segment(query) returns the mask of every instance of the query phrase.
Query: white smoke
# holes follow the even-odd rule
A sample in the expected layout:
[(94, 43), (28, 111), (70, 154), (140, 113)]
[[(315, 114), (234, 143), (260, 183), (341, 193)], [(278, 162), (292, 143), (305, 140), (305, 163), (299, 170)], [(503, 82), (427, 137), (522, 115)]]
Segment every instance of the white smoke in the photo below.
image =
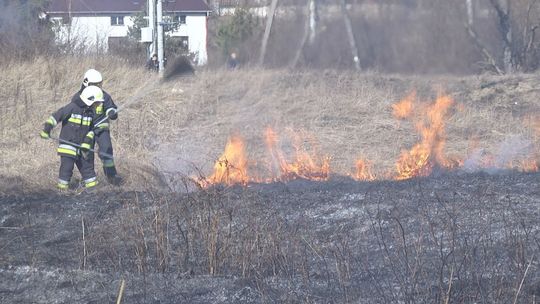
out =
[(484, 149), (475, 149), (471, 154), (464, 162), (463, 166), (463, 170), (464, 170), (468, 172), (474, 172), (479, 170), (483, 167), (482, 166), (484, 155)]
[(533, 149), (533, 145), (531, 141), (525, 139), (518, 136), (513, 136), (508, 138), (500, 144), (495, 160), (494, 165), (497, 168), (502, 168), (516, 161), (524, 160), (532, 153)]
[(486, 159), (487, 155), (485, 149), (478, 149), (472, 152), (470, 156), (464, 161), (463, 170), (469, 172), (473, 172), (481, 170), (484, 170), (490, 173), (494, 173), (503, 169), (511, 169), (518, 162), (526, 160), (531, 154), (533, 152), (534, 146), (532, 142), (518, 135), (511, 135), (500, 143), (495, 154), (490, 159)]

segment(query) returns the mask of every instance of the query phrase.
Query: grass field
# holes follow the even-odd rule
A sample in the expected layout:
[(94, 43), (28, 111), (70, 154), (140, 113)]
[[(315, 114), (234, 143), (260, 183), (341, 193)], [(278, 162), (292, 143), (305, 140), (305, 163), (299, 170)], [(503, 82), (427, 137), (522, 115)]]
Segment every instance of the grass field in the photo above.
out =
[[(66, 103), (79, 87), (82, 76), (87, 68), (96, 68), (104, 74), (104, 89), (110, 93), (118, 106), (129, 103), (111, 129), (119, 172), (126, 178), (126, 189), (169, 188), (175, 179), (185, 176), (211, 176), (214, 164), (222, 153), (229, 137), (233, 135), (243, 138), (245, 150), (245, 162), (251, 168), (250, 175), (265, 178), (276, 160), (276, 155), (270, 155), (265, 144), (265, 130), (270, 127), (279, 138), (276, 148), (290, 164), (299, 158), (298, 148), (318, 164), (328, 158), (329, 174), (355, 176), (357, 159), (364, 159), (370, 164), (372, 173), (379, 178), (392, 178), (402, 151), (409, 150), (424, 139), (418, 130), (418, 122), (432, 123), (426, 113), (438, 96), (447, 95), (454, 101), (442, 116), (442, 134), (438, 134), (436, 141), (444, 141), (442, 148), (445, 157), (463, 162), (480, 153), (505, 164), (516, 159), (538, 159), (540, 103), (540, 77), (536, 74), (508, 76), (409, 76), (329, 70), (308, 70), (304, 71), (247, 69), (234, 71), (218, 70), (197, 70), (194, 76), (181, 77), (166, 83), (154, 85), (158, 77), (141, 68), (130, 67), (112, 58), (83, 59), (69, 58), (39, 59), (33, 62), (2, 67), (0, 94), (3, 106), (0, 112), (2, 157), (0, 174), (10, 181), (1, 188), (21, 187), (25, 189), (54, 187), (60, 158), (55, 155), (55, 145), (50, 141), (41, 140), (38, 135), (44, 121), (55, 110)], [(416, 119), (397, 119), (393, 114), (393, 105), (408, 96), (416, 91)], [(95, 167), (101, 171), (99, 160)]]

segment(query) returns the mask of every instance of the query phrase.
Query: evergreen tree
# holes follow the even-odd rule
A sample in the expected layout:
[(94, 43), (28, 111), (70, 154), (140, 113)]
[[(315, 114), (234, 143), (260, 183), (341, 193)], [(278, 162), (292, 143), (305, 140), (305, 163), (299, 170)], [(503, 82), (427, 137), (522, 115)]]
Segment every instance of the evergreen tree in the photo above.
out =
[(252, 36), (255, 30), (258, 26), (258, 20), (252, 15), (248, 9), (238, 7), (235, 10), (233, 16), (228, 20), (220, 25), (217, 31), (216, 43), (226, 57), (233, 49), (238, 48), (238, 45), (245, 41)]

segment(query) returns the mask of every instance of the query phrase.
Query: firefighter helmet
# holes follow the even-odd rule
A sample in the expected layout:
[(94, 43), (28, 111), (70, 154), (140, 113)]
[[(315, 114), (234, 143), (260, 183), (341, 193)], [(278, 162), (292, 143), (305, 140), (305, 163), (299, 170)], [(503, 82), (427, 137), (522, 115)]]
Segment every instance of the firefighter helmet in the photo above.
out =
[(95, 102), (103, 102), (104, 100), (103, 92), (99, 87), (95, 86), (88, 86), (81, 92), (80, 97), (83, 102), (88, 106), (90, 106)]
[(83, 85), (86, 87), (90, 85), (100, 84), (101, 83), (103, 79), (101, 73), (98, 71), (94, 69), (90, 69), (85, 72), (83, 81)]

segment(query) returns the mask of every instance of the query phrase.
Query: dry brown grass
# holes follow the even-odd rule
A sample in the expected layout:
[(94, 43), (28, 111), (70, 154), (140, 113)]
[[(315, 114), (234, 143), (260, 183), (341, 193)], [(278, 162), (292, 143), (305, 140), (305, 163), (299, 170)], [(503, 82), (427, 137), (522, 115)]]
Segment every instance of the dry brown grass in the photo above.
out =
[[(496, 152), (499, 143), (512, 135), (519, 135), (527, 139), (536, 139), (533, 129), (525, 127), (531, 116), (538, 117), (540, 92), (538, 75), (453, 77), (449, 76), (423, 77), (330, 71), (246, 70), (233, 71), (217, 70), (201, 70), (193, 77), (186, 77), (152, 87), (139, 94), (137, 90), (154, 81), (156, 76), (141, 69), (133, 68), (113, 58), (49, 58), (2, 68), (0, 95), (2, 100), (0, 142), (2, 151), (0, 176), (20, 177), (27, 188), (52, 186), (56, 179), (59, 159), (52, 143), (39, 139), (38, 133), (44, 121), (52, 111), (65, 104), (78, 88), (84, 71), (89, 68), (96, 68), (104, 74), (104, 89), (110, 93), (119, 106), (140, 95), (137, 102), (123, 110), (111, 129), (119, 171), (128, 179), (126, 187), (136, 189), (164, 186), (163, 176), (195, 175), (196, 169), (209, 174), (215, 160), (221, 153), (229, 135), (235, 133), (245, 137), (249, 160), (266, 160), (263, 132), (268, 125), (286, 139), (287, 130), (305, 130), (320, 142), (320, 152), (331, 157), (332, 171), (339, 174), (351, 174), (356, 159), (360, 156), (371, 161), (379, 172), (391, 169), (401, 150), (410, 148), (419, 138), (412, 124), (406, 121), (399, 122), (392, 117), (392, 105), (416, 88), (422, 101), (431, 101), (440, 89), (453, 96), (458, 104), (447, 124), (447, 154), (464, 157), (470, 152), (471, 140), (488, 151)], [(101, 171), (99, 160), (95, 166)]]

